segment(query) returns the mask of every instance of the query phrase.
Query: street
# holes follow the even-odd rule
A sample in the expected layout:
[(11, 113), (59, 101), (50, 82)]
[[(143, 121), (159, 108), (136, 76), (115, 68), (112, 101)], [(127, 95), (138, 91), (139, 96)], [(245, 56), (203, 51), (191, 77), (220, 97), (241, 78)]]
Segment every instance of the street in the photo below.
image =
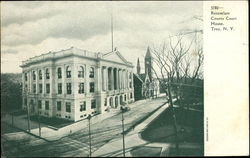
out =
[[(35, 137), (23, 132), (19, 132), (22, 136), (18, 137), (14, 137), (7, 134), (7, 135), (2, 136), (2, 147), (3, 155), (9, 157), (13, 157), (17, 156), (26, 157), (32, 156), (33, 157), (37, 156), (41, 157), (59, 157), (80, 156), (82, 157), (89, 156), (89, 133), (88, 127), (64, 137), (59, 140), (49, 142)], [(106, 119), (91, 125), (91, 147), (92, 153), (108, 142), (115, 138), (122, 137), (121, 113), (118, 114)], [(152, 100), (148, 100), (130, 108), (132, 109), (124, 113), (124, 118), (125, 130), (133, 130), (136, 124), (140, 123), (144, 119), (148, 117), (154, 111), (166, 102), (165, 98), (163, 97)]]

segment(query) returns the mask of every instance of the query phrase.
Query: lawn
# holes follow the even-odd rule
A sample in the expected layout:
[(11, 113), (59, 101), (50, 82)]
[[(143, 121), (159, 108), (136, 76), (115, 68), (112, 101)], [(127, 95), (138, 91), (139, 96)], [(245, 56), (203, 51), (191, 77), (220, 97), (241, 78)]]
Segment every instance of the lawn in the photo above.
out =
[[(177, 132), (178, 137), (178, 141), (180, 144), (183, 143), (189, 143), (200, 144), (201, 148), (203, 148), (203, 112), (195, 111), (191, 110), (187, 110), (176, 107), (174, 109), (176, 117), (178, 134)], [(167, 108), (161, 115), (152, 122), (149, 125), (141, 134), (141, 137), (145, 140), (152, 142), (171, 143), (175, 143), (176, 138), (173, 126), (173, 121), (172, 114), (170, 108)], [(188, 149), (186, 150), (184, 151), (188, 151)]]
[[(41, 116), (40, 115), (39, 121), (40, 119), (40, 122), (49, 126), (52, 126), (57, 128), (61, 128), (63, 127), (71, 124), (74, 123), (73, 121), (61, 119), (59, 118), (49, 118)], [(33, 121), (38, 122), (38, 116), (34, 115), (35, 116), (30, 116), (30, 120)]]

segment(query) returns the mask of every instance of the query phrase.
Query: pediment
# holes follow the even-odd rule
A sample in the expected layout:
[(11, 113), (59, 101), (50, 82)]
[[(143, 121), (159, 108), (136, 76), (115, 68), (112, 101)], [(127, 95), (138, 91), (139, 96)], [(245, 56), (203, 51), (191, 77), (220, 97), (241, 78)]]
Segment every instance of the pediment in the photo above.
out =
[(125, 58), (117, 51), (115, 52), (110, 52), (110, 53), (103, 56), (103, 58), (107, 60), (116, 62), (120, 63), (127, 64), (127, 62)]

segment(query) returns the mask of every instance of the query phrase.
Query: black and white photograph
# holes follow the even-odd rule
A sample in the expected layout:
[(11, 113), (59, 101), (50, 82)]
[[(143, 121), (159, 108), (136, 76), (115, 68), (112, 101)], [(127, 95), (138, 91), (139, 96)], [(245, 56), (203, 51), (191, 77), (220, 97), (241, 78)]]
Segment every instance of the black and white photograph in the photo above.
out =
[[(158, 157), (181, 156), (205, 156), (205, 142), (209, 140), (208, 134), (211, 117), (204, 117), (204, 96), (209, 94), (204, 92), (204, 60), (204, 30), (203, 1), (1, 1), (1, 157), (125, 157)], [(214, 15), (215, 18), (222, 15)]]

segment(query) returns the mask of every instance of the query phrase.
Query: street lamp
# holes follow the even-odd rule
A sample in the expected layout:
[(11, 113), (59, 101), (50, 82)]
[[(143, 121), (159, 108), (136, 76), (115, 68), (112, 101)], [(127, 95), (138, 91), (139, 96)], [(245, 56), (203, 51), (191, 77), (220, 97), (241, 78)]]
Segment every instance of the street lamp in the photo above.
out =
[(90, 125), (91, 115), (89, 114), (87, 118), (89, 121), (89, 144), (90, 152), (89, 150), (90, 154), (89, 152), (89, 157), (91, 157), (91, 132)]
[(125, 111), (125, 110), (124, 106), (121, 106), (122, 116), (122, 128), (123, 142), (123, 155), (125, 158), (125, 138), (124, 133), (125, 135), (124, 130), (124, 118), (123, 114)]

